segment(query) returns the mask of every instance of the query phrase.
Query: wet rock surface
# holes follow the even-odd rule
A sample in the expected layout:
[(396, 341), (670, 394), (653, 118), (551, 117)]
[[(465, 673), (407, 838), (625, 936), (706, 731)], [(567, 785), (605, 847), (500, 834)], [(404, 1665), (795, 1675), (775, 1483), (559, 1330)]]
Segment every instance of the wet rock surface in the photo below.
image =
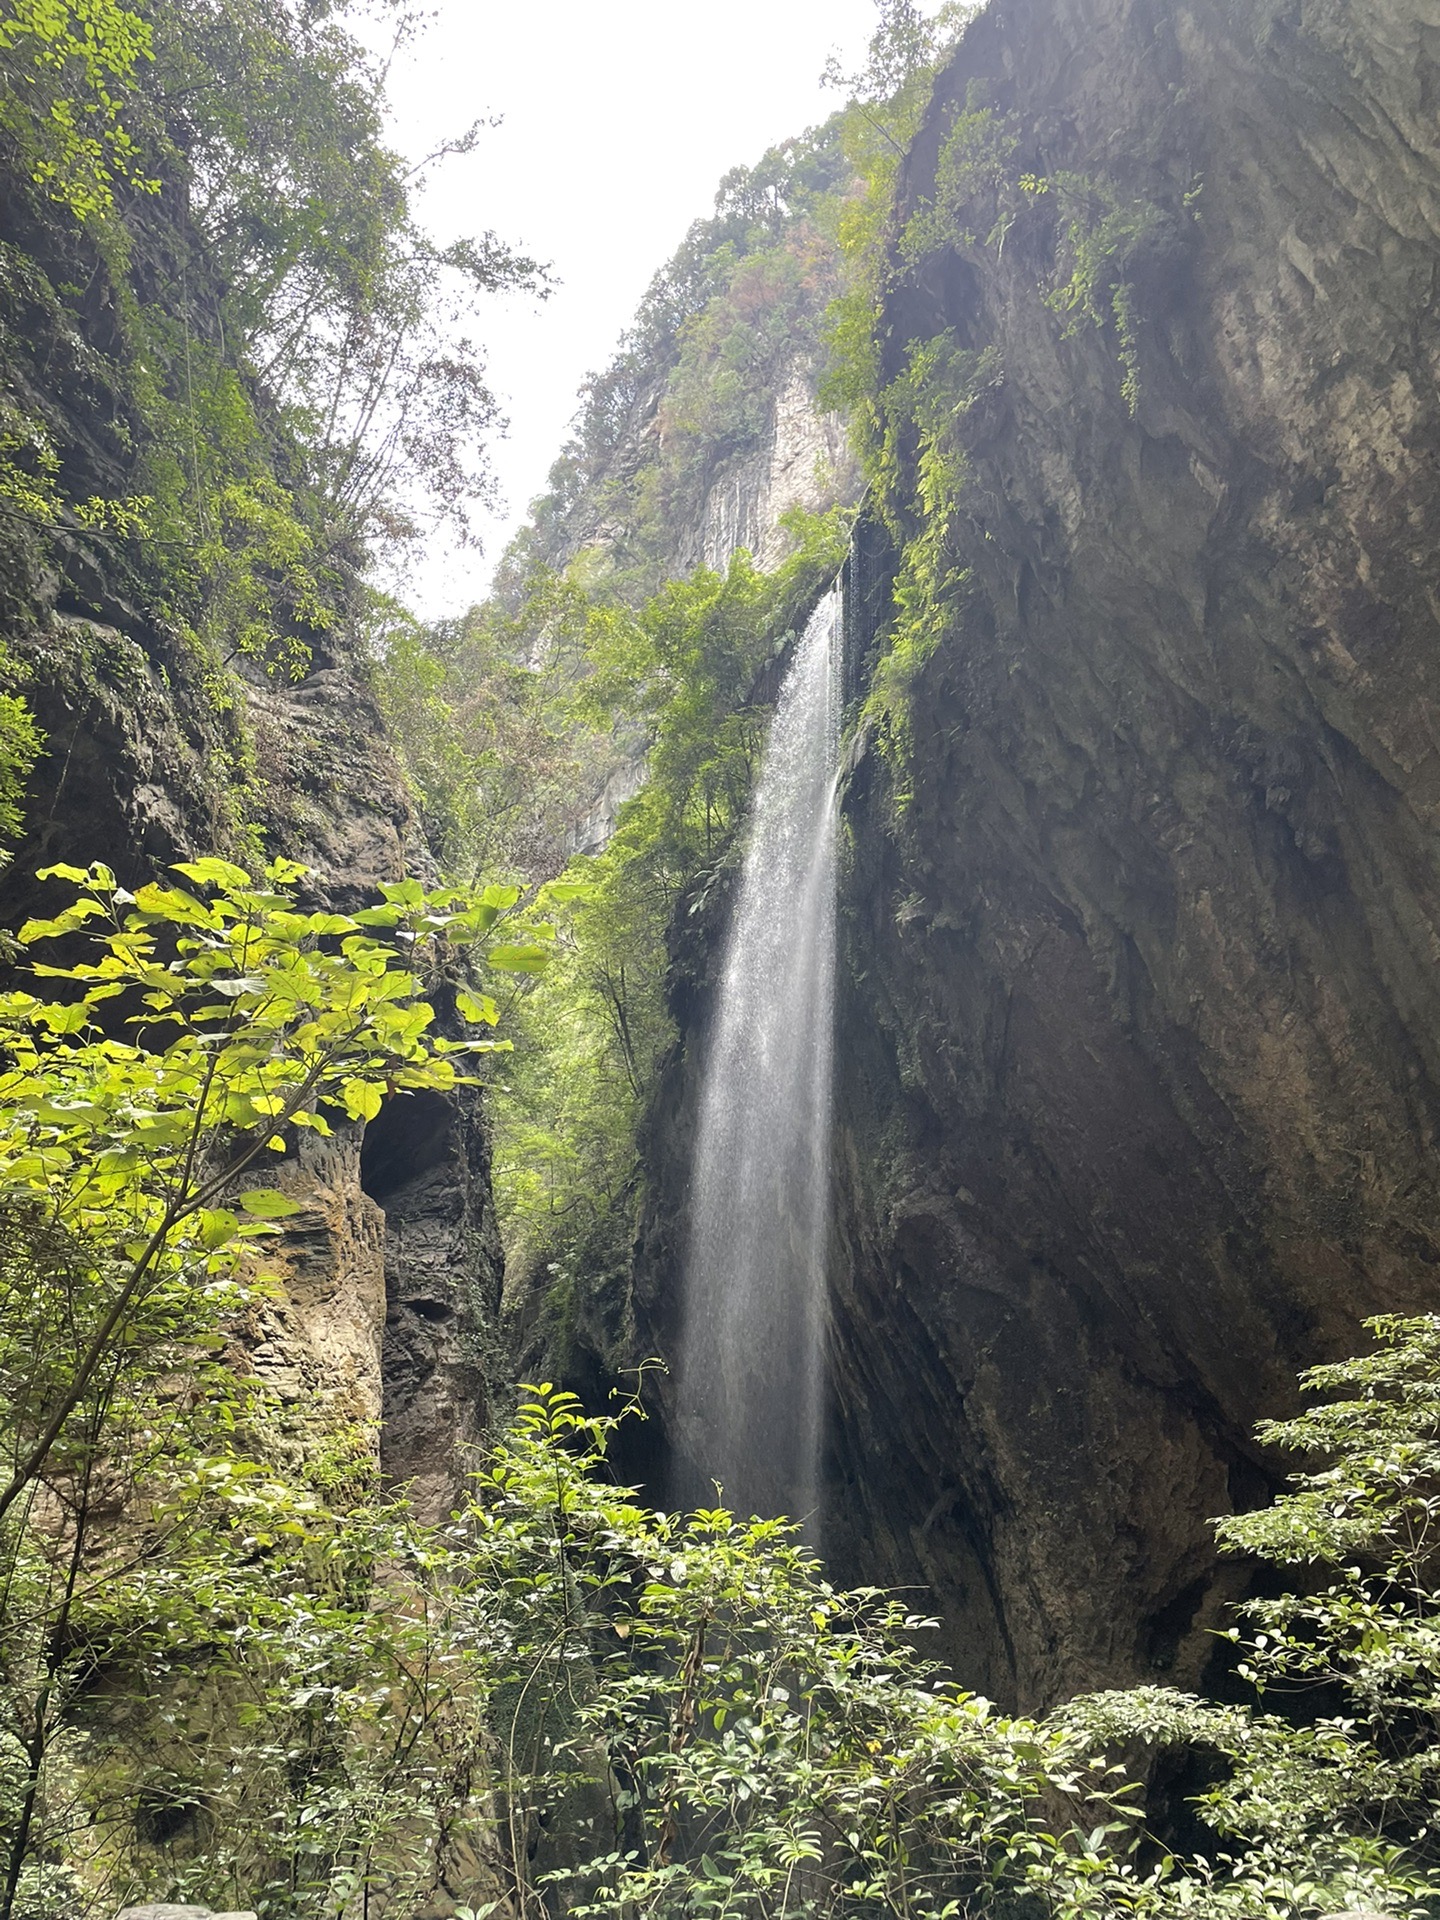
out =
[(887, 372), (947, 328), (962, 350), (994, 350), (996, 376), (961, 427), (969, 466), (956, 539), (970, 579), (914, 697), (913, 759), (902, 773), (863, 753), (849, 781), (838, 1145), (842, 1217), (832, 1333), (831, 1542), (846, 1573), (931, 1586), (964, 1679), (1029, 1705), (1093, 1684), (1201, 1677), (1222, 1603), (1247, 1574), (1215, 1563), (1208, 1518), (1261, 1500), (1280, 1470), (1251, 1441), (1253, 1420), (1293, 1405), (1296, 1367), (1358, 1346), (1365, 1313), (1435, 1307), (1440, 1215), (1434, 1148), (1440, 1077), (1436, 821), (1440, 790), (1440, 323), (1434, 300), (1440, 253), (1440, 8), (1426, 0), (1170, 6), (1143, 0), (1003, 0), (969, 32), (910, 165), (911, 206), (929, 198), (943, 129), (969, 92), (1012, 117), (1016, 167), (1050, 179), (1069, 169), (1181, 209), (1133, 264), (1140, 389), (1131, 415), (1114, 327), (1068, 327), (1052, 307), (1054, 222), (1018, 223), (1001, 248), (941, 250), (899, 281), (890, 303)]

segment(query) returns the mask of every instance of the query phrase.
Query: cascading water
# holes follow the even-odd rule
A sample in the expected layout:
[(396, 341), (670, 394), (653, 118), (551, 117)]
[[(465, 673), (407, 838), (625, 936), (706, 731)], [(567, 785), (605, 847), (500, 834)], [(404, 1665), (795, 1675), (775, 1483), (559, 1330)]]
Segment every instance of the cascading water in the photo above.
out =
[(692, 1193), (691, 1239), (684, 1277), (677, 1396), (681, 1445), (706, 1479), (720, 1482), (726, 1503), (739, 1511), (814, 1517), (817, 1499), (825, 1317), (835, 952), (836, 808), (842, 608), (838, 586), (821, 602), (806, 627), (780, 694), (759, 779), (704, 1079)]

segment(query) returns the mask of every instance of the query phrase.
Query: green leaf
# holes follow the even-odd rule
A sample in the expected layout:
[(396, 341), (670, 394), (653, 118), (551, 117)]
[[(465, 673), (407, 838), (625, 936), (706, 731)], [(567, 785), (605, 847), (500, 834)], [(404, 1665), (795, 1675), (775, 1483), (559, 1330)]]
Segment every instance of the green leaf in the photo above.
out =
[(106, 912), (103, 903), (92, 898), (85, 898), (76, 902), (61, 915), (49, 920), (30, 919), (23, 924), (17, 937), (21, 943), (27, 945), (42, 939), (62, 936), (76, 930), (89, 920)]
[(355, 1078), (345, 1080), (342, 1089), (342, 1097), (345, 1109), (352, 1119), (371, 1120), (379, 1113), (383, 1102), (383, 1095), (380, 1087), (371, 1082)]
[(449, 942), (458, 944), (474, 940), (491, 929), (500, 911), (493, 907), (480, 906), (468, 912), (454, 916), (446, 926), (445, 937)]
[(596, 891), (595, 883), (587, 880), (557, 880), (545, 884), (538, 897), (537, 904), (548, 903), (563, 904), (592, 899)]
[(277, 1220), (291, 1217), (302, 1211), (300, 1204), (277, 1190), (271, 1189), (256, 1189), (240, 1193), (238, 1203), (245, 1211), (262, 1220)]
[(209, 924), (212, 918), (211, 910), (189, 895), (178, 889), (164, 888), (153, 882), (141, 886), (136, 893), (134, 903), (137, 915), (164, 919), (180, 924)]
[(66, 1005), (51, 1005), (44, 1008), (39, 1016), (50, 1033), (58, 1035), (79, 1033), (89, 1024), (88, 1003), (92, 996), (88, 995), (84, 1000)]
[(228, 1209), (204, 1209), (198, 1217), (199, 1235), (202, 1246), (211, 1251), (217, 1250), (227, 1244), (239, 1231), (240, 1223), (236, 1214)]
[(488, 996), (483, 995), (477, 996), (464, 989), (459, 989), (456, 995), (456, 1006), (462, 1018), (471, 1023), (481, 1023), (493, 1026), (497, 1023), (499, 1015), (496, 1003)]
[(550, 963), (553, 950), (537, 944), (501, 945), (489, 950), (485, 956), (487, 964), (500, 971), (536, 974), (543, 972)]
[(217, 857), (206, 857), (196, 861), (172, 863), (172, 870), (198, 883), (228, 889), (243, 889), (251, 887), (253, 883), (250, 875), (238, 866)]

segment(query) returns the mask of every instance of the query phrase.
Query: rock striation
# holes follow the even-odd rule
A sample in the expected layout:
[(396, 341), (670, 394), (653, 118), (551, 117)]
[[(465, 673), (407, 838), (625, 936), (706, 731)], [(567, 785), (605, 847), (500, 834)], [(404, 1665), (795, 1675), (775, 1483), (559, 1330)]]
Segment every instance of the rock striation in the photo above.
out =
[[(1440, 1212), (1435, 1146), (1440, 1104), (1440, 738), (1440, 7), (1431, 0), (998, 0), (969, 28), (908, 162), (901, 220), (942, 205), (946, 146), (963, 115), (989, 111), (1004, 167), (950, 184), (951, 240), (896, 259), (883, 330), (887, 381), (937, 339), (985, 378), (952, 393), (963, 476), (948, 527), (956, 581), (910, 695), (908, 747), (858, 752), (845, 803), (852, 858), (844, 909), (829, 1527), (843, 1571), (930, 1587), (964, 1680), (1030, 1706), (1091, 1685), (1202, 1678), (1220, 1609), (1247, 1571), (1215, 1563), (1208, 1518), (1261, 1500), (1280, 1469), (1253, 1445), (1252, 1422), (1293, 1402), (1296, 1367), (1359, 1346), (1364, 1314), (1436, 1307)], [(1065, 196), (1105, 212), (1128, 209), (1130, 240), (1101, 262), (1094, 320), (1054, 296), (1078, 254)], [(901, 440), (893, 531), (902, 542), (919, 526), (919, 448)], [(1000, 174), (1029, 183), (1003, 223)]]

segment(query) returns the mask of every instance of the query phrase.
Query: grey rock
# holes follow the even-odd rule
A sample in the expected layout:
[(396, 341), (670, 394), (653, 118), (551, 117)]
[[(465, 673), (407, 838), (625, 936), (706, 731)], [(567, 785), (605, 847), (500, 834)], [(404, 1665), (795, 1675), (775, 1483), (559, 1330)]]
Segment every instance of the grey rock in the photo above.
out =
[(1126, 405), (1113, 326), (1066, 333), (1045, 302), (1055, 209), (999, 247), (955, 245), (898, 279), (889, 300), (886, 378), (920, 339), (994, 351), (996, 375), (957, 429), (968, 465), (952, 541), (970, 583), (913, 695), (914, 745), (903, 811), (880, 755), (856, 769), (846, 805), (857, 854), (844, 910), (853, 967), (842, 988), (830, 1547), (846, 1572), (933, 1588), (964, 1680), (1024, 1705), (1148, 1678), (1202, 1684), (1216, 1623), (1247, 1572), (1217, 1562), (1209, 1517), (1262, 1501), (1284, 1469), (1254, 1444), (1253, 1422), (1294, 1408), (1299, 1367), (1362, 1348), (1364, 1315), (1433, 1309), (1440, 1250), (1440, 976), (1433, 961), (1440, 914), (1440, 770), (1430, 720), (1440, 709), (1440, 317), (1432, 293), (1440, 204), (1440, 16), (1411, 0), (1331, 0), (1243, 9), (1218, 0), (1000, 0), (971, 29), (908, 164), (914, 205), (928, 199), (951, 114), (982, 93), (1017, 138), (1016, 169), (1081, 174), (1160, 211), (1124, 268), (1138, 318), (1139, 398)]
[[(1440, 211), (1440, 16), (1430, 0), (1315, 0), (1240, 8), (1223, 0), (998, 0), (973, 22), (906, 165), (912, 207), (937, 204), (941, 148), (969, 99), (994, 109), (1018, 174), (1082, 176), (1158, 217), (1123, 265), (1137, 319), (1138, 399), (1127, 405), (1114, 325), (1072, 327), (1048, 305), (1064, 210), (1042, 193), (996, 244), (994, 201), (957, 210), (953, 243), (896, 276), (881, 330), (890, 381), (922, 341), (993, 356), (978, 394), (952, 374), (964, 473), (946, 560), (966, 583), (910, 696), (914, 748), (897, 776), (880, 753), (858, 756), (844, 802), (855, 855), (843, 905), (827, 1545), (837, 1574), (933, 1593), (960, 1678), (1003, 1701), (1038, 1707), (1083, 1687), (1204, 1681), (1216, 1624), (1248, 1573), (1216, 1558), (1210, 1516), (1263, 1502), (1285, 1470), (1253, 1442), (1254, 1421), (1294, 1409), (1298, 1368), (1363, 1347), (1366, 1314), (1433, 1309), (1440, 1258), (1440, 751), (1440, 310), (1433, 293)], [(670, 1351), (694, 1090), (694, 1061), (672, 1068), (653, 1116), (632, 1355)], [(703, 1033), (710, 976), (700, 961), (675, 1004), (690, 1033)], [(918, 524), (914, 462), (901, 473), (901, 511)]]
[(202, 1906), (161, 1903), (128, 1907), (116, 1915), (116, 1920), (258, 1920), (254, 1911), (227, 1910), (223, 1912)]

